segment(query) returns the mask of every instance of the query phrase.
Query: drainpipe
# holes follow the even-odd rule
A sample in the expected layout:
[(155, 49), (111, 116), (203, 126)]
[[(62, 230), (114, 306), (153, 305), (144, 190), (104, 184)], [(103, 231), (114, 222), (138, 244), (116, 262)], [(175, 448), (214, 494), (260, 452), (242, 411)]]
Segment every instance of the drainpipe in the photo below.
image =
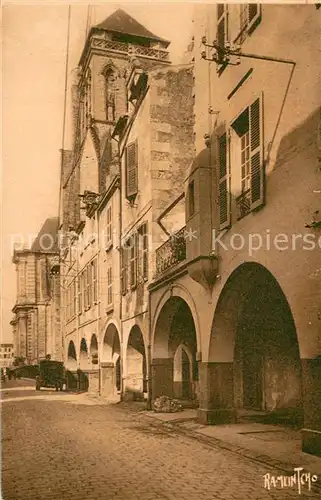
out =
[(148, 410), (152, 410), (152, 363), (151, 354), (152, 356), (151, 347), (151, 342), (152, 334), (151, 327), (152, 329), (151, 307), (151, 293), (149, 289), (148, 292), (148, 307), (149, 325), (147, 353), (147, 373), (148, 381), (147, 392), (148, 390), (147, 399), (147, 408)]
[[(120, 180), (119, 185), (119, 270), (121, 275), (122, 263), (122, 256), (123, 258), (122, 251), (122, 192), (123, 194), (122, 185), (123, 185), (122, 180), (122, 165), (120, 153), (120, 143), (121, 142), (117, 141), (118, 147), (119, 171)], [(123, 357), (123, 326), (122, 315), (123, 299), (122, 290), (120, 290), (120, 310), (119, 314), (120, 320), (120, 335), (121, 339), (120, 344), (121, 357), (120, 361), (121, 367), (121, 399), (123, 398), (124, 384), (123, 375), (124, 371), (123, 366), (124, 368)]]
[[(119, 208), (118, 212), (119, 226), (118, 224), (119, 232), (118, 240), (119, 262), (119, 277), (121, 278), (121, 274), (122, 262), (121, 263), (122, 255), (122, 236), (122, 192), (122, 175), (121, 156), (120, 139), (118, 140), (113, 136), (113, 140), (117, 143), (118, 153), (119, 180)], [(121, 397), (123, 393), (123, 358), (122, 354), (123, 346), (123, 335), (122, 318), (122, 314), (123, 298), (122, 291), (120, 288), (120, 299), (119, 303), (120, 307), (119, 313), (120, 327), (120, 355), (121, 377)], [(119, 280), (121, 284), (121, 279)]]
[[(97, 276), (96, 274), (97, 300), (97, 339), (99, 339), (99, 335), (100, 327), (99, 329), (100, 315), (100, 311), (101, 303), (100, 299), (101, 295), (100, 276), (100, 261), (101, 257), (100, 246), (100, 234), (99, 221), (100, 219), (98, 214), (98, 210), (96, 210), (95, 214), (97, 234), (97, 253), (96, 270)], [(98, 357), (98, 392), (101, 396), (101, 373), (100, 360)], [(99, 346), (98, 348), (98, 354), (99, 352)]]

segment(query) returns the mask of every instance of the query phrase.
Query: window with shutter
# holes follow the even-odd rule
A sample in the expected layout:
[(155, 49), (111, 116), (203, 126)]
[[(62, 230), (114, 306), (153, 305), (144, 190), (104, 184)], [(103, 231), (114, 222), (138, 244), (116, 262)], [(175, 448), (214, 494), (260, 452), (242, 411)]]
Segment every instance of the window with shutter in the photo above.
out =
[(133, 199), (137, 195), (138, 189), (138, 151), (137, 140), (127, 146), (125, 151), (126, 171), (126, 197), (129, 199)]
[(88, 280), (88, 269), (87, 267), (84, 271), (84, 302), (85, 310), (88, 310), (89, 306), (89, 297)]
[(138, 240), (137, 235), (135, 232), (130, 239), (130, 251), (129, 249), (130, 255), (130, 284), (131, 288), (135, 288), (137, 284), (137, 276), (138, 254)]
[(83, 307), (84, 311), (85, 311), (87, 307), (86, 296), (86, 280), (85, 271), (82, 271), (81, 276), (81, 283), (82, 299)]
[(148, 280), (148, 234), (147, 227), (149, 226), (145, 222), (138, 230), (139, 242), (138, 247), (139, 245), (139, 261), (138, 259), (139, 264), (138, 273), (139, 277), (144, 280)]
[(106, 250), (109, 250), (112, 244), (112, 210), (111, 206), (108, 206), (107, 210), (107, 214), (106, 235)]
[(249, 118), (250, 140), (250, 151), (251, 173), (251, 210), (260, 208), (264, 203), (265, 174), (263, 152), (263, 96), (259, 96), (249, 108)]
[(261, 19), (261, 4), (251, 3), (249, 4), (248, 5), (248, 24), (247, 31), (249, 34), (252, 33), (259, 23), (260, 23)]
[(78, 277), (78, 314), (81, 314), (82, 312), (82, 274), (79, 274)]
[(239, 157), (240, 171), (240, 195), (236, 197), (237, 218), (238, 220), (245, 216), (252, 211), (261, 207), (264, 203), (264, 188), (265, 180), (263, 160), (263, 119), (262, 108), (263, 98), (259, 97), (248, 107), (244, 110), (232, 124), (232, 129), (236, 134), (232, 136), (232, 148), (238, 154), (233, 156), (236, 161)]
[(95, 258), (92, 262), (92, 277), (93, 295), (93, 302), (96, 303), (97, 303), (97, 295), (98, 295), (97, 291), (98, 287), (97, 276), (97, 261)]
[(73, 293), (73, 308), (72, 315), (75, 316), (76, 312), (77, 296), (76, 279), (73, 280), (73, 285), (72, 289)]
[(219, 137), (218, 143), (219, 153), (219, 222), (221, 230), (226, 228), (230, 226), (230, 189), (229, 166), (228, 143), (228, 138), (226, 132), (223, 135)]
[(125, 242), (121, 252), (121, 291), (122, 295), (126, 295), (128, 288), (128, 273), (129, 253), (130, 249), (128, 247), (128, 242)]
[(87, 279), (88, 297), (88, 308), (90, 308), (92, 304), (92, 266), (93, 265), (89, 264), (87, 270)]
[[(226, 42), (228, 41), (228, 4), (217, 4), (217, 42), (220, 49), (224, 50)], [(222, 64), (222, 70), (226, 65), (224, 61), (223, 52), (221, 55), (218, 49), (218, 57), (219, 61), (218, 64)]]
[(113, 303), (113, 299), (112, 280), (112, 268), (113, 267), (109, 266), (107, 272), (107, 304), (110, 305)]
[(260, 22), (261, 20), (261, 5), (256, 3), (245, 3), (239, 5), (240, 13), (240, 32), (237, 38), (238, 43), (243, 43), (246, 38), (247, 34), (251, 34)]

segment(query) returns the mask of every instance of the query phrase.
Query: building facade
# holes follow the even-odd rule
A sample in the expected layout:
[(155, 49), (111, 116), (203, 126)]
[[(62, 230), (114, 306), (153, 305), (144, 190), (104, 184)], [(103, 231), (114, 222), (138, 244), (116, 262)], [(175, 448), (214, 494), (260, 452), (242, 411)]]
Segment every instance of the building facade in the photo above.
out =
[[(194, 75), (195, 157), (185, 184), (186, 239), (182, 242), (171, 238), (156, 251), (156, 267), (159, 271), (151, 287), (151, 330), (152, 398), (162, 394), (198, 399), (198, 421), (211, 424), (237, 422), (249, 415), (262, 415), (269, 421), (296, 423), (302, 430), (303, 451), (318, 454), (321, 448), (321, 415), (320, 357), (321, 353), (320, 228), (318, 213), (320, 206), (320, 72), (317, 64), (320, 12), (313, 6), (252, 4), (236, 5), (219, 4), (195, 6)], [(176, 256), (176, 245), (186, 247), (186, 259), (181, 263)], [(173, 259), (163, 259), (170, 252)]]
[(11, 367), (14, 359), (14, 355), (13, 344), (7, 343), (1, 343), (0, 346), (0, 367), (3, 368), (7, 368)]
[(30, 249), (14, 250), (13, 261), (16, 266), (17, 278), (17, 299), (13, 309), (14, 317), (11, 322), (13, 329), (14, 352), (16, 357), (23, 357), (28, 364), (37, 363), (49, 353), (52, 359), (62, 360), (63, 346), (60, 328), (60, 283), (58, 271), (59, 267), (58, 234), (58, 217), (46, 220), (36, 239)]
[[(101, 24), (91, 29), (79, 62), (78, 82), (73, 87), (74, 104), (73, 143), (72, 151), (62, 151), (62, 185), (60, 197), (60, 230), (64, 243), (61, 249), (61, 284), (63, 300), (62, 309), (65, 345), (65, 361), (70, 373), (70, 384), (98, 392), (109, 398), (119, 397), (140, 398), (146, 396), (149, 337), (148, 294), (147, 287), (153, 276), (155, 265), (152, 248), (159, 246), (163, 231), (156, 222), (163, 208), (167, 205), (173, 185), (181, 192), (186, 169), (192, 158), (192, 73), (190, 64), (172, 69), (167, 48), (169, 43), (150, 32), (122, 10), (118, 10)], [(183, 218), (184, 207), (180, 205), (177, 217)], [(174, 219), (168, 227), (173, 229)]]
[(167, 41), (155, 36), (119, 9), (101, 24), (91, 29), (79, 65), (78, 83), (73, 87), (74, 139), (72, 151), (63, 151), (60, 229), (66, 239), (61, 252), (61, 285), (63, 292), (64, 357), (71, 374), (70, 385), (97, 391), (107, 398), (154, 399), (161, 395), (176, 397), (198, 407), (198, 421), (209, 424), (230, 423), (258, 415), (265, 420), (300, 426), (304, 451), (319, 454), (321, 433), (320, 388), (321, 323), (319, 238), (320, 170), (320, 74), (316, 63), (318, 59), (319, 11), (312, 5), (195, 5), (194, 32), (191, 64), (170, 66)]

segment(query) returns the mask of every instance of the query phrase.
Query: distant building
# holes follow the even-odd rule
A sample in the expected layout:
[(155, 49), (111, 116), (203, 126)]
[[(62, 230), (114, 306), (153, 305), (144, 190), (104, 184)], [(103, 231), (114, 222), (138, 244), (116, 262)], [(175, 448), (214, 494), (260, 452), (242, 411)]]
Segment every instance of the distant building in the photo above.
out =
[(13, 362), (14, 356), (13, 344), (9, 343), (1, 343), (0, 346), (0, 368), (4, 368), (9, 367), (11, 366)]
[(60, 305), (59, 260), (57, 234), (58, 218), (51, 218), (46, 220), (30, 249), (14, 250), (13, 261), (16, 266), (17, 276), (17, 295), (16, 302), (13, 308), (14, 317), (11, 322), (13, 328), (14, 348), (15, 356), (25, 358), (27, 363), (35, 363), (47, 354), (51, 354), (52, 359), (60, 360), (62, 356), (62, 342), (60, 334)]

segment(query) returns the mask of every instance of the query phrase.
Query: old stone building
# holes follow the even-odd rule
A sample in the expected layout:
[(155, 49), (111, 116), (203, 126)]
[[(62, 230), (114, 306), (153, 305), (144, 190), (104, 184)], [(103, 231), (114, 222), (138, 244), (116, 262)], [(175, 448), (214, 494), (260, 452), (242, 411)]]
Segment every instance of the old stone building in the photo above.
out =
[(69, 384), (99, 392), (105, 397), (144, 398), (147, 392), (150, 402), (161, 395), (175, 396), (198, 408), (199, 422), (211, 424), (232, 423), (251, 418), (300, 426), (304, 450), (316, 454), (320, 448), (320, 356), (321, 352), (320, 243), (320, 76), (316, 63), (318, 56), (319, 13), (313, 5), (195, 5), (194, 35), (191, 64), (170, 66), (167, 41), (157, 37), (121, 10), (90, 30), (79, 64), (78, 84), (73, 87), (74, 139), (72, 151), (63, 151), (60, 227), (64, 240), (61, 256), (61, 283), (64, 299), (63, 316), (66, 365), (74, 375)]
[[(63, 292), (63, 316), (65, 347), (65, 363), (70, 372), (69, 382), (71, 386), (97, 391), (109, 398), (124, 396), (142, 398), (147, 389), (149, 327), (147, 286), (154, 273), (155, 265), (152, 249), (160, 245), (164, 232), (156, 222), (163, 208), (168, 204), (172, 190), (182, 191), (186, 167), (192, 159), (192, 74), (190, 65), (172, 67), (169, 60), (168, 42), (150, 32), (122, 10), (118, 10), (102, 23), (91, 29), (79, 62), (78, 81), (73, 87), (74, 105), (73, 150), (62, 152), (62, 177), (60, 213), (61, 248), (61, 285)], [(168, 231), (173, 229), (179, 218), (183, 218), (184, 207), (180, 205), (173, 219), (168, 221)]]
[(251, 4), (235, 5), (220, 4), (195, 6), (194, 74), (195, 156), (185, 183), (186, 240), (171, 238), (156, 251), (156, 278), (151, 286), (151, 330), (152, 398), (162, 394), (198, 399), (198, 421), (211, 424), (236, 422), (249, 417), (266, 421), (298, 425), (302, 430), (303, 451), (318, 454), (321, 449), (321, 407), (320, 366), (321, 344), (320, 203), (320, 72), (317, 62), (319, 57), (320, 13), (313, 5), (266, 5)]
[(61, 360), (63, 352), (63, 342), (60, 327), (60, 283), (58, 271), (59, 267), (58, 232), (58, 218), (52, 218), (46, 220), (30, 249), (14, 250), (13, 261), (16, 266), (17, 278), (17, 298), (13, 309), (14, 317), (11, 322), (13, 329), (14, 352), (16, 357), (23, 357), (28, 364), (36, 363), (50, 353), (52, 359)]
[(14, 355), (13, 344), (9, 343), (1, 343), (0, 346), (0, 368), (7, 368), (11, 367), (14, 359)]

